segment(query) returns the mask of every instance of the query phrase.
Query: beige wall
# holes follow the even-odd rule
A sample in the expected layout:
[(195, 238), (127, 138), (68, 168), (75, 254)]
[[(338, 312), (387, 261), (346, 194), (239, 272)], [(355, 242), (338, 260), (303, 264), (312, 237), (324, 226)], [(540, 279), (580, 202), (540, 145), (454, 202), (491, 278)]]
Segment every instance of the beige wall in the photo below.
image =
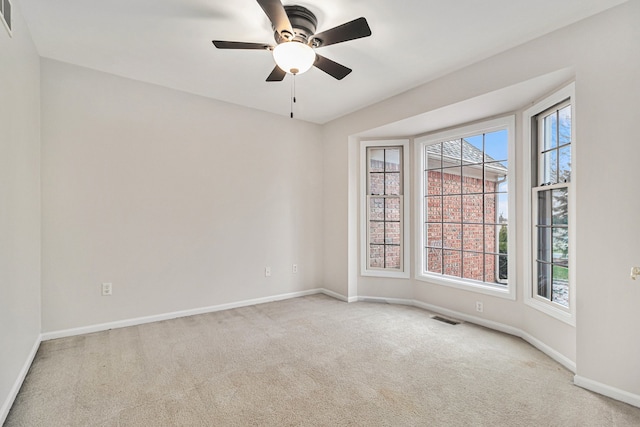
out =
[(21, 15), (19, 5), (13, 2), (13, 37), (9, 37), (4, 25), (0, 24), (0, 281), (0, 424), (8, 410), (9, 398), (16, 390), (12, 390), (40, 334), (40, 169), (39, 58)]
[[(317, 288), (321, 285), (322, 245), (322, 155), (319, 126), (228, 104), (50, 60), (42, 60), (43, 258), (43, 332), (53, 331), (234, 302)], [(113, 283), (113, 297), (101, 297), (101, 282)], [(272, 277), (265, 278), (264, 266), (272, 267)], [(294, 262), (299, 266), (298, 274), (291, 274)]]
[[(576, 362), (578, 375), (612, 387), (640, 398), (640, 345), (634, 325), (640, 324), (640, 285), (629, 279), (629, 267), (640, 264), (640, 223), (637, 219), (640, 208), (640, 198), (635, 196), (633, 185), (640, 181), (640, 146), (634, 137), (640, 87), (637, 81), (640, 69), (639, 30), (640, 1), (632, 0), (616, 8), (357, 112), (324, 126), (325, 191), (325, 283), (337, 292), (352, 296), (363, 295), (417, 300), (475, 317), (474, 301), (484, 300), (483, 318), (523, 330), (567, 359)], [(564, 82), (567, 69), (576, 82), (576, 107), (577, 249), (577, 329), (523, 305), (522, 251), (518, 254), (519, 268), (514, 278), (517, 286), (517, 301), (512, 301), (407, 279), (374, 279), (353, 274), (358, 265), (358, 135), (379, 127), (471, 100), (496, 99), (493, 95), (515, 85), (521, 85), (560, 70), (559, 78), (542, 79), (530, 96), (521, 98), (518, 107), (503, 112), (523, 110)], [(522, 181), (522, 151), (517, 148), (517, 176)], [(479, 118), (460, 108), (460, 123)], [(434, 114), (444, 127), (454, 124), (451, 117)], [(525, 244), (521, 218), (519, 214), (518, 246)], [(438, 123), (425, 119), (424, 131), (438, 129)], [(402, 134), (394, 127), (394, 134), (379, 136), (400, 137), (418, 133)], [(487, 104), (488, 115), (501, 113)], [(523, 206), (523, 194), (518, 194), (518, 208)], [(522, 136), (518, 134), (517, 145), (522, 146)], [(520, 130), (521, 118), (518, 114), (517, 125)]]

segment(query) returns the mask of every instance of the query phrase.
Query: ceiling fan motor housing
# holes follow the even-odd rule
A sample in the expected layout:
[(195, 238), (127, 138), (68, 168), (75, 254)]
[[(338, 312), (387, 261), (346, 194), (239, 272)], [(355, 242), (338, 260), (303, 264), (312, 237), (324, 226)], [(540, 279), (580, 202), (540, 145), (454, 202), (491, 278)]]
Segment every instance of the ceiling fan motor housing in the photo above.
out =
[(294, 32), (294, 34), (290, 35), (285, 33), (281, 34), (274, 30), (274, 36), (275, 40), (278, 44), (290, 41), (297, 41), (307, 44), (309, 40), (316, 32), (317, 20), (316, 16), (306, 8), (298, 5), (288, 5), (284, 7)]

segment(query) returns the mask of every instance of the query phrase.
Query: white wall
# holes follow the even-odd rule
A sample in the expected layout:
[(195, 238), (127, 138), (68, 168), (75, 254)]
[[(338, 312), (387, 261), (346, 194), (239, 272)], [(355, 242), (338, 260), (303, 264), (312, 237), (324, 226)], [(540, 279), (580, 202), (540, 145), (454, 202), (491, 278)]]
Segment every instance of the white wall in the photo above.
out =
[(0, 424), (16, 391), (15, 386), (40, 334), (40, 169), (39, 58), (20, 12), (19, 4), (13, 1), (13, 38), (9, 36), (0, 23), (0, 351)]
[[(320, 126), (216, 101), (59, 62), (42, 59), (43, 293), (43, 332), (54, 331), (307, 290), (321, 286), (322, 246), (322, 155)], [(113, 297), (101, 297), (100, 283), (113, 282)], [(272, 267), (272, 277), (265, 278), (264, 266)], [(292, 263), (299, 265), (299, 273), (292, 275)]]
[[(629, 267), (640, 264), (640, 223), (638, 216), (640, 201), (633, 186), (640, 181), (640, 144), (636, 142), (637, 103), (640, 98), (640, 51), (637, 47), (640, 40), (640, 1), (632, 0), (623, 5), (563, 29), (330, 123), (324, 128), (325, 186), (325, 228), (330, 235), (325, 241), (325, 280), (336, 292), (393, 298), (407, 298), (406, 280), (377, 280), (360, 277), (352, 271), (358, 265), (357, 252), (350, 245), (358, 242), (357, 212), (358, 180), (357, 140), (354, 136), (375, 128), (478, 97), (487, 97), (496, 91), (561, 70), (570, 70), (576, 80), (576, 107), (577, 249), (577, 328), (573, 328), (525, 306), (523, 302), (523, 273), (521, 264), (515, 276), (519, 296), (516, 302), (485, 296), (483, 318), (523, 330), (571, 361), (576, 362), (578, 375), (630, 395), (640, 403), (640, 341), (637, 337), (637, 326), (640, 322), (640, 284), (629, 279)], [(413, 298), (467, 315), (478, 315), (473, 309), (477, 294), (412, 280)], [(537, 96), (520, 100), (522, 110), (553, 88), (547, 84), (540, 86)], [(437, 123), (424, 122), (425, 129), (437, 129)], [(516, 234), (521, 243), (524, 238), (521, 223)], [(523, 157), (519, 152), (518, 161), (521, 167)], [(451, 126), (451, 117), (446, 117), (446, 124)], [(522, 207), (522, 194), (517, 205)]]

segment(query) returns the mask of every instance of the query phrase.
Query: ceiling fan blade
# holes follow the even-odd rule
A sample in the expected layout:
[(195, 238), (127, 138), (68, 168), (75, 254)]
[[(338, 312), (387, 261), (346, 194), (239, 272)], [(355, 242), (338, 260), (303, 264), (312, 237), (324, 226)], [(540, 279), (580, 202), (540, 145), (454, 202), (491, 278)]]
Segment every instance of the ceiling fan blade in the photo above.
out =
[(370, 36), (372, 34), (369, 26), (365, 18), (362, 17), (314, 35), (312, 39), (319, 41), (320, 43), (319, 47), (326, 46), (347, 41)]
[(278, 82), (283, 80), (286, 74), (286, 72), (281, 69), (276, 65), (271, 74), (267, 77), (266, 81), (269, 82)]
[(280, 0), (257, 0), (257, 1), (271, 22), (276, 31), (282, 36), (285, 31), (291, 36), (293, 36), (293, 29), (287, 14)]
[(346, 67), (327, 58), (316, 54), (316, 60), (314, 66), (325, 72), (335, 78), (341, 80), (353, 71), (350, 68)]
[(266, 44), (260, 43), (241, 42), (231, 41), (225, 41), (213, 40), (212, 42), (216, 48), (223, 49), (240, 49), (263, 50), (268, 50), (271, 46)]

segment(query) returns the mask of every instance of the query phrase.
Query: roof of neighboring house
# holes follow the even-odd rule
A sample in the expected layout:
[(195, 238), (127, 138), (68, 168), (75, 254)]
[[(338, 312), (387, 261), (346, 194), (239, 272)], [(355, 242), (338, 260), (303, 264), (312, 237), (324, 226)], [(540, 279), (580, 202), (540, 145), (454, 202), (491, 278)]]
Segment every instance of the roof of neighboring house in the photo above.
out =
[(427, 153), (432, 157), (438, 157), (442, 154), (443, 160), (455, 163), (476, 164), (485, 163), (487, 168), (491, 169), (498, 173), (502, 172), (506, 174), (508, 170), (503, 164), (498, 162), (493, 158), (482, 151), (464, 139), (460, 140), (445, 141), (441, 143), (431, 145), (427, 147)]

